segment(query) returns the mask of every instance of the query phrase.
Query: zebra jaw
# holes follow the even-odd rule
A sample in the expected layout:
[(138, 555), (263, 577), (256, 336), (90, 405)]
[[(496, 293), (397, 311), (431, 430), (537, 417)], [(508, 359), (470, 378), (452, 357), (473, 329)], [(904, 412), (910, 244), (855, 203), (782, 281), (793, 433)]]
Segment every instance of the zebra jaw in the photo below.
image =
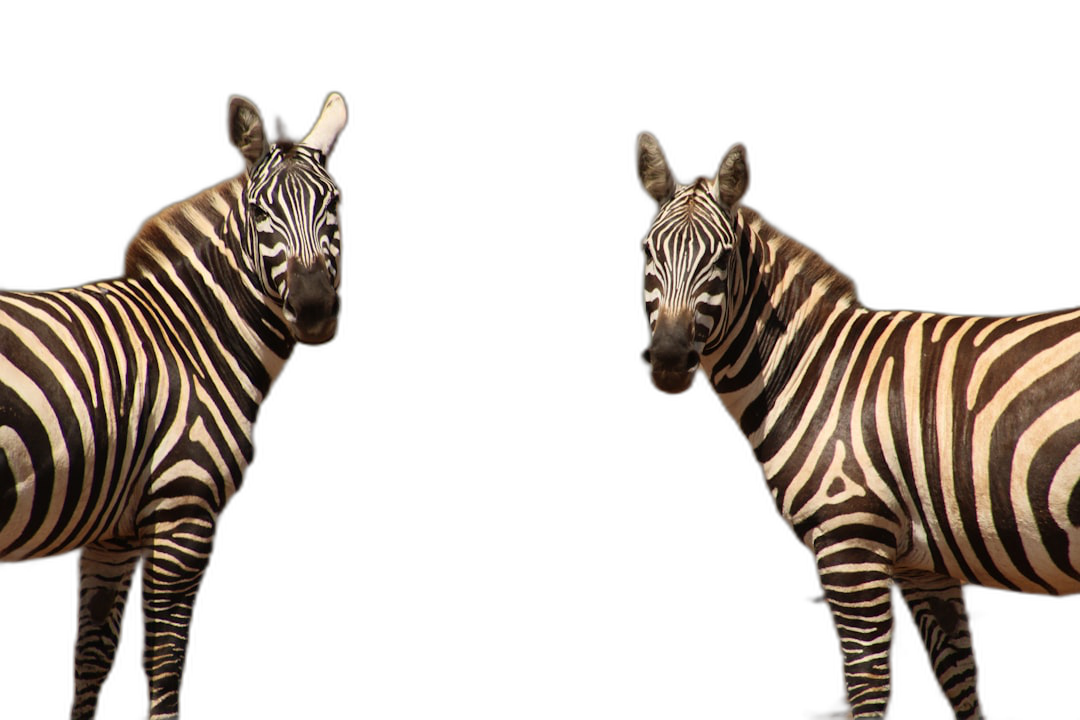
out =
[(694, 345), (691, 329), (694, 325), (683, 317), (673, 318), (667, 314), (662, 314), (653, 333), (651, 345), (643, 354), (644, 359), (652, 366), (652, 379), (655, 386), (664, 392), (676, 394), (689, 389), (700, 360), (700, 356)]

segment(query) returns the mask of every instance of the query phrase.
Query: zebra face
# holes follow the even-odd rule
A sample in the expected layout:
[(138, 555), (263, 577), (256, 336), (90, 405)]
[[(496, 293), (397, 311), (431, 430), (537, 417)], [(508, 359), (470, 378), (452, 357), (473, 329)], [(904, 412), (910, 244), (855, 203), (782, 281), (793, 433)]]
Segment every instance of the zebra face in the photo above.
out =
[(274, 301), (280, 304), (281, 312), (296, 341), (311, 344), (326, 342), (335, 335), (337, 328), (340, 243), (338, 216), (339, 190), (325, 168), (326, 159), (346, 119), (344, 102), (339, 95), (332, 93), (311, 132), (299, 143), (278, 142), (261, 151), (266, 144), (257, 112), (252, 105), (246, 117), (234, 112), (232, 124), (234, 141), (251, 164), (248, 173), (249, 180), (244, 196), (246, 249), (263, 291)]
[(340, 238), (337, 209), (339, 192), (322, 165), (320, 154), (302, 145), (292, 146), (277, 144), (251, 171), (251, 182), (246, 192), (247, 218), (246, 226), (250, 245), (258, 250), (260, 278), (269, 295), (281, 301), (283, 315), (297, 340), (307, 343), (322, 343), (335, 335), (338, 305)]
[(748, 179), (744, 148), (738, 145), (729, 151), (716, 178), (698, 180), (687, 186), (676, 185), (655, 138), (644, 132), (639, 138), (639, 174), (646, 190), (659, 203), (659, 211), (643, 243), (645, 258), (644, 298), (652, 336), (651, 344), (643, 356), (651, 366), (654, 385), (665, 392), (678, 393), (689, 388), (706, 342), (723, 324), (728, 273), (735, 238), (732, 219), (733, 208), (745, 191)]

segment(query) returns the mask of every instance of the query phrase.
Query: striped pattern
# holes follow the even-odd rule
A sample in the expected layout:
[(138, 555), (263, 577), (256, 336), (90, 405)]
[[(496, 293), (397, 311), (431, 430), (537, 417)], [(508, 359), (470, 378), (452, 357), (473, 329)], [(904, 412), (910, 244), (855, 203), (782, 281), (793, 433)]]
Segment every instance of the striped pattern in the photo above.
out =
[(680, 189), (670, 201), (663, 206), (643, 246), (646, 257), (645, 301), (650, 324), (655, 327), (663, 301), (664, 310), (678, 315), (696, 307), (702, 310), (697, 315), (696, 337), (703, 339), (709, 336), (721, 318), (724, 307), (720, 301), (726, 278), (726, 255), (734, 240), (734, 232), (728, 219), (721, 213), (700, 212), (701, 206), (715, 205), (713, 181), (702, 180)]
[(252, 432), (258, 409), (295, 345), (295, 330), (283, 307), (292, 281), (284, 267), (296, 258), (320, 265), (331, 293), (336, 285), (339, 236), (335, 206), (338, 191), (324, 169), (325, 150), (283, 143), (269, 148), (247, 172), (150, 217), (128, 248), (125, 277), (70, 289), (38, 293), (0, 293), (0, 560), (42, 557), (82, 547), (79, 626), (73, 718), (93, 718), (100, 688), (111, 666), (132, 573), (140, 558), (144, 558), (143, 601), (146, 629), (144, 662), (150, 686), (151, 719), (175, 717), (193, 601), (210, 556), (216, 518), (239, 485), (253, 455)]
[[(321, 152), (302, 146), (273, 146), (252, 173), (264, 178), (263, 182), (251, 186), (248, 192), (248, 206), (254, 208), (254, 222), (247, 224), (247, 258), (257, 258), (264, 270), (261, 276), (262, 287), (271, 297), (284, 298), (287, 261), (291, 258), (308, 265), (324, 261), (336, 285), (340, 249), (340, 239), (337, 227), (337, 210), (338, 192), (324, 166), (325, 158)], [(273, 213), (263, 208), (274, 208)]]
[[(841, 643), (853, 717), (882, 717), (889, 696), (890, 587), (897, 584), (919, 627), (935, 672), (957, 718), (980, 718), (975, 666), (960, 585), (967, 582), (1022, 591), (1057, 594), (1080, 590), (1080, 310), (1001, 318), (873, 311), (860, 306), (850, 281), (808, 249), (775, 230), (748, 208), (727, 209), (715, 196), (716, 180), (675, 188), (646, 239), (646, 306), (655, 335), (674, 332), (665, 321), (688, 303), (698, 325), (719, 317), (707, 338), (694, 338), (705, 374), (752, 445), (779, 511), (813, 553)], [(718, 261), (727, 270), (721, 291), (714, 288)], [(702, 228), (729, 228), (731, 234), (707, 234)]]

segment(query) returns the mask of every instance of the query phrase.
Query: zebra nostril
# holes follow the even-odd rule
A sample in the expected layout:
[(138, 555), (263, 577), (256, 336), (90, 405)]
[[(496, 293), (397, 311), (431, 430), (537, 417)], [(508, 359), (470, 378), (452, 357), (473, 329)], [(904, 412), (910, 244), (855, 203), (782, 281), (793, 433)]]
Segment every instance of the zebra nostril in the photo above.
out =
[(651, 353), (649, 349), (645, 349), (642, 354), (642, 357), (645, 362), (651, 364)]
[(335, 294), (332, 303), (330, 311), (330, 316), (335, 316), (338, 314), (340, 307), (340, 302), (339, 298), (337, 294)]
[(687, 355), (686, 360), (686, 370), (691, 370), (698, 364), (699, 360), (699, 354), (695, 351), (691, 350)]

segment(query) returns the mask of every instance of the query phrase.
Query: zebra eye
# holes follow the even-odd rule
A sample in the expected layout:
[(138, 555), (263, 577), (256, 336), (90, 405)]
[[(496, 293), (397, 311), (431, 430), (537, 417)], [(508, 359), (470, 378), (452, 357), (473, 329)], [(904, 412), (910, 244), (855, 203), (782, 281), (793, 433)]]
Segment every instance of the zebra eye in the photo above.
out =
[(251, 204), (249, 207), (249, 211), (252, 219), (257, 225), (269, 220), (269, 215), (265, 209), (256, 204)]

